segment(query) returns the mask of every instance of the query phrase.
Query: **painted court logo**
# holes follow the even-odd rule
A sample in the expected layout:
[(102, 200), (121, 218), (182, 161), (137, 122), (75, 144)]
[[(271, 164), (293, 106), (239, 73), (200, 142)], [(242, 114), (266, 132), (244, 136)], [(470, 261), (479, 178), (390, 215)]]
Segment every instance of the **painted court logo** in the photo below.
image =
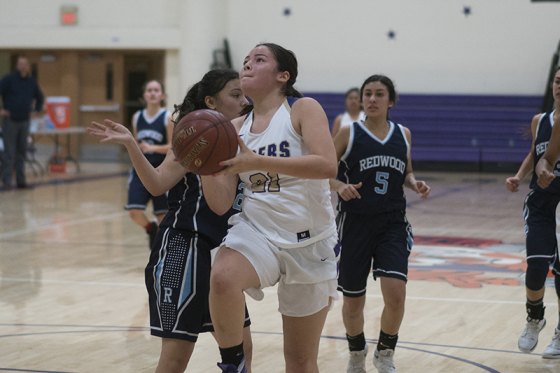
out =
[(414, 245), (409, 260), (409, 268), (408, 279), (412, 280), (446, 282), (456, 287), (467, 288), (478, 288), (486, 285), (524, 286), (524, 275), (526, 268), (524, 245), (509, 245), (497, 240), (486, 240), (452, 237), (442, 237), (416, 236)]

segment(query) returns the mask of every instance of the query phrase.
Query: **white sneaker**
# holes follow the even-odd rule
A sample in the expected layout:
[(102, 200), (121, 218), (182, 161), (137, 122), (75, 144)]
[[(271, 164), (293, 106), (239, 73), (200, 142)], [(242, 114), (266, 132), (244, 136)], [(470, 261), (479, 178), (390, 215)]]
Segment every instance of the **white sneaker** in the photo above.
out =
[(374, 365), (380, 373), (396, 373), (396, 368), (393, 361), (394, 350), (390, 349), (386, 349), (380, 351), (376, 349), (374, 353), (374, 359), (373, 361)]
[(528, 318), (526, 326), (524, 330), (520, 336), (518, 340), (518, 346), (519, 350), (523, 352), (528, 353), (534, 350), (537, 345), (539, 332), (543, 329), (546, 324), (546, 320), (544, 319), (540, 320)]
[(546, 347), (542, 355), (543, 358), (550, 359), (560, 359), (560, 330), (557, 328), (555, 328), (555, 333), (550, 344)]
[(347, 367), (347, 373), (366, 373), (365, 366), (365, 360), (368, 350), (368, 346), (366, 343), (364, 350), (358, 351), (350, 351), (349, 355), (350, 355)]

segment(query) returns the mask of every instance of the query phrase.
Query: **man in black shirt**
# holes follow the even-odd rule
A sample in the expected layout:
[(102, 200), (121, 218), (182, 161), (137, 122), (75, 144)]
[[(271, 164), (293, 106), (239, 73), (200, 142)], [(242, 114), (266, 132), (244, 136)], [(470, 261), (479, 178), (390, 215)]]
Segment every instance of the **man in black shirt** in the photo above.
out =
[(41, 112), (44, 101), (44, 96), (36, 80), (32, 77), (30, 63), (26, 57), (20, 56), (17, 61), (16, 71), (8, 74), (0, 81), (0, 97), (2, 95), (3, 107), (0, 111), (0, 116), (2, 120), (2, 130), (4, 141), (4, 155), (2, 165), (2, 177), (3, 189), (11, 189), (14, 169), (16, 174), (16, 186), (21, 189), (29, 187), (25, 177), (25, 164), (27, 141), (29, 134), (30, 119), (32, 111)]

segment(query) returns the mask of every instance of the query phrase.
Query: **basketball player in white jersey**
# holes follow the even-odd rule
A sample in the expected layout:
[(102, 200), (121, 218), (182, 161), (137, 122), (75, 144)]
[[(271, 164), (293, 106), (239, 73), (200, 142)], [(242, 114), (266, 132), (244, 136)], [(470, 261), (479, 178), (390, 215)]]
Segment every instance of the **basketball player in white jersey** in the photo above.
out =
[(348, 90), (345, 94), (345, 112), (338, 115), (333, 122), (332, 129), (331, 128), (332, 137), (334, 138), (340, 129), (346, 127), (351, 126), (355, 122), (362, 122), (365, 118), (365, 114), (362, 108), (360, 97), (360, 93), (359, 88), (353, 87)]
[(329, 130), (326, 114), (318, 102), (310, 98), (300, 98), (289, 107), (287, 96), (302, 97), (293, 87), (297, 76), (297, 60), (292, 52), (272, 43), (264, 43), (253, 48), (245, 59), (240, 74), (242, 91), (253, 101), (253, 109), (246, 118), (239, 118), (233, 123), (240, 128), (240, 153), (234, 158), (221, 163), (229, 167), (220, 175), (202, 177), (204, 195), (210, 207), (218, 213), (225, 213), (235, 197), (238, 177), (246, 184), (241, 213), (230, 219), (231, 226), (216, 256), (211, 276), (210, 293), (210, 310), (222, 359), (219, 365), (223, 372), (243, 372), (242, 325), (244, 314), (243, 291), (259, 301), (263, 296), (261, 289), (278, 284), (279, 311), (282, 315), (286, 372), (318, 373), (317, 359), (320, 337), (330, 304), (336, 298), (337, 256), (337, 237), (333, 211), (331, 207), (328, 179), (336, 176), (336, 154)]

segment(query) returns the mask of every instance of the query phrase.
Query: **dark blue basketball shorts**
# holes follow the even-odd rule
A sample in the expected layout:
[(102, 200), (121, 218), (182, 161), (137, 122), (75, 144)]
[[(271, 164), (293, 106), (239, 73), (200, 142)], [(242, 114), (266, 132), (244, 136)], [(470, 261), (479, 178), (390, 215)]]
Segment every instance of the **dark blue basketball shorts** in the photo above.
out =
[(556, 209), (560, 200), (560, 196), (540, 191), (531, 191), (525, 199), (523, 213), (525, 224), (527, 263), (532, 260), (545, 258), (553, 267), (553, 272), (560, 276), (560, 262), (558, 256), (558, 249), (556, 233)]
[[(167, 227), (159, 230), (145, 272), (145, 281), (149, 297), (150, 321), (151, 334), (159, 337), (181, 339), (196, 342), (199, 333), (213, 331), (209, 310), (209, 293), (211, 262), (211, 250), (215, 247), (202, 236), (189, 231), (179, 230)], [(245, 327), (250, 325), (250, 320), (246, 309)]]
[(145, 210), (149, 201), (152, 200), (154, 216), (155, 215), (165, 214), (168, 210), (167, 197), (165, 193), (159, 196), (152, 196), (143, 185), (136, 172), (132, 170), (129, 177), (128, 184), (128, 199), (124, 209), (129, 210), (137, 209)]
[(339, 267), (338, 290), (343, 292), (344, 296), (355, 297), (363, 296), (366, 292), (367, 279), (371, 270), (373, 270), (373, 277), (389, 277), (401, 279), (407, 282), (408, 266), (408, 259), (412, 246), (413, 239), (412, 230), (403, 211), (397, 211), (378, 215), (360, 215), (342, 212), (337, 215), (337, 223), (341, 247)]

